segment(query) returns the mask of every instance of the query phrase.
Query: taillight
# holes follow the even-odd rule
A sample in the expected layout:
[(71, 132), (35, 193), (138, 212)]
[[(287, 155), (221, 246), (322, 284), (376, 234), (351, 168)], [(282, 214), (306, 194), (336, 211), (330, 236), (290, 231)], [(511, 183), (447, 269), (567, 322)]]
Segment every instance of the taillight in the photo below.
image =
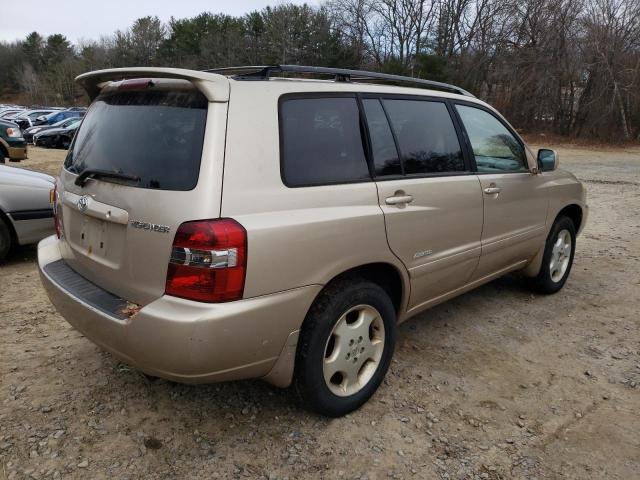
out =
[(57, 205), (57, 187), (56, 185), (52, 191), (51, 189), (50, 196), (50, 201), (52, 205), (54, 217), (54, 222), (55, 232), (58, 239), (60, 239), (61, 235), (60, 222), (59, 213)]
[(177, 230), (173, 244), (167, 276), (165, 293), (171, 295), (192, 300), (206, 302), (226, 302), (241, 299), (243, 293), (246, 270), (247, 246), (246, 229), (233, 219), (218, 219), (183, 223)]

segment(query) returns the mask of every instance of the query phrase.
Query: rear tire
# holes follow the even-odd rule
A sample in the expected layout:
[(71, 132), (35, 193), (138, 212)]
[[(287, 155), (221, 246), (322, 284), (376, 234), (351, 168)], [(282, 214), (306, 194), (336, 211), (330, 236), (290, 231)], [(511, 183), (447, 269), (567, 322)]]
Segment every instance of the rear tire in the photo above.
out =
[(4, 220), (0, 216), (0, 263), (5, 259), (11, 248), (12, 244), (12, 238), (11, 233), (7, 225)]
[(539, 293), (546, 294), (552, 294), (557, 292), (562, 289), (570, 273), (574, 257), (576, 241), (576, 236), (575, 227), (572, 221), (567, 217), (562, 216), (556, 219), (547, 238), (541, 268), (538, 275), (530, 280), (530, 284), (533, 290)]
[(382, 381), (390, 365), (395, 343), (396, 312), (388, 294), (378, 285), (359, 277), (352, 277), (339, 280), (328, 286), (315, 301), (303, 323), (297, 349), (294, 379), (294, 387), (303, 405), (323, 415), (337, 418), (358, 408), (372, 396)]

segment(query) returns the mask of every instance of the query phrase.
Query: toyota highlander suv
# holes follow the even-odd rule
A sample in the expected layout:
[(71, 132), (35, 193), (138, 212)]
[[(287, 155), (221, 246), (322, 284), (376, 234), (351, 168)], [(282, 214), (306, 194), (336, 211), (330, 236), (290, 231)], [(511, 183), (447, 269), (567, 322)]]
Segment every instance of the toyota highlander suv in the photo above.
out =
[(585, 188), (571, 173), (558, 169), (558, 155), (544, 148), (535, 155), (498, 111), (460, 88), (448, 84), (361, 71), (297, 66), (273, 66), (205, 71), (164, 68), (113, 69), (83, 74), (76, 79), (93, 101), (73, 141), (57, 181), (55, 205), (56, 235), (39, 242), (38, 258), (41, 277), (52, 303), (71, 325), (114, 356), (148, 374), (180, 382), (198, 383), (260, 378), (279, 387), (293, 386), (305, 405), (325, 415), (340, 416), (361, 406), (378, 388), (390, 364), (398, 324), (435, 305), (512, 271), (522, 271), (536, 291), (550, 294), (562, 289), (570, 273), (577, 235), (586, 222)]

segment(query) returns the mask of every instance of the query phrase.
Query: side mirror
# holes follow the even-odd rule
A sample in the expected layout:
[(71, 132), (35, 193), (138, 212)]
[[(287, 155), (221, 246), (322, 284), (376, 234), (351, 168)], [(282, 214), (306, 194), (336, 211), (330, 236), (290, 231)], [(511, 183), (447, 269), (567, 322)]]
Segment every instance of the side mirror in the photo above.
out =
[(539, 167), (541, 171), (552, 171), (557, 169), (559, 165), (559, 157), (555, 150), (549, 149), (538, 149), (537, 160)]

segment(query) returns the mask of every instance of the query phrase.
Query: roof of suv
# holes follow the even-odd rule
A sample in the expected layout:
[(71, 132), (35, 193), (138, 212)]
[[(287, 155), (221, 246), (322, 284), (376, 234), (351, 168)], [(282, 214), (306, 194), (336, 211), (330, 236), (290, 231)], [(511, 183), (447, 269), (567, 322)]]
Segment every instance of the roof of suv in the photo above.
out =
[[(99, 94), (102, 88), (112, 81), (139, 79), (150, 77), (188, 80), (201, 90), (210, 101), (227, 101), (229, 97), (229, 82), (234, 81), (243, 82), (252, 81), (286, 81), (290, 85), (297, 83), (319, 82), (327, 87), (322, 90), (331, 90), (354, 91), (353, 85), (360, 90), (380, 91), (381, 87), (390, 93), (423, 93), (427, 88), (431, 94), (439, 96), (458, 95), (467, 99), (476, 99), (473, 95), (458, 86), (429, 80), (364, 71), (291, 65), (276, 65), (272, 66), (234, 67), (202, 71), (173, 68), (142, 67), (109, 69), (90, 72), (78, 76), (76, 80), (87, 92), (92, 100)], [(307, 77), (280, 77), (273, 74), (305, 75)], [(328, 75), (334, 79), (327, 79)]]
[(268, 80), (273, 78), (273, 74), (297, 74), (333, 77), (334, 82), (362, 82), (383, 81), (404, 84), (416, 85), (473, 97), (473, 95), (460, 87), (451, 84), (420, 78), (395, 75), (369, 71), (338, 68), (292, 65), (273, 65), (271, 66), (259, 66), (233, 67), (218, 69), (204, 70), (209, 72), (229, 75), (233, 74), (234, 80)]

